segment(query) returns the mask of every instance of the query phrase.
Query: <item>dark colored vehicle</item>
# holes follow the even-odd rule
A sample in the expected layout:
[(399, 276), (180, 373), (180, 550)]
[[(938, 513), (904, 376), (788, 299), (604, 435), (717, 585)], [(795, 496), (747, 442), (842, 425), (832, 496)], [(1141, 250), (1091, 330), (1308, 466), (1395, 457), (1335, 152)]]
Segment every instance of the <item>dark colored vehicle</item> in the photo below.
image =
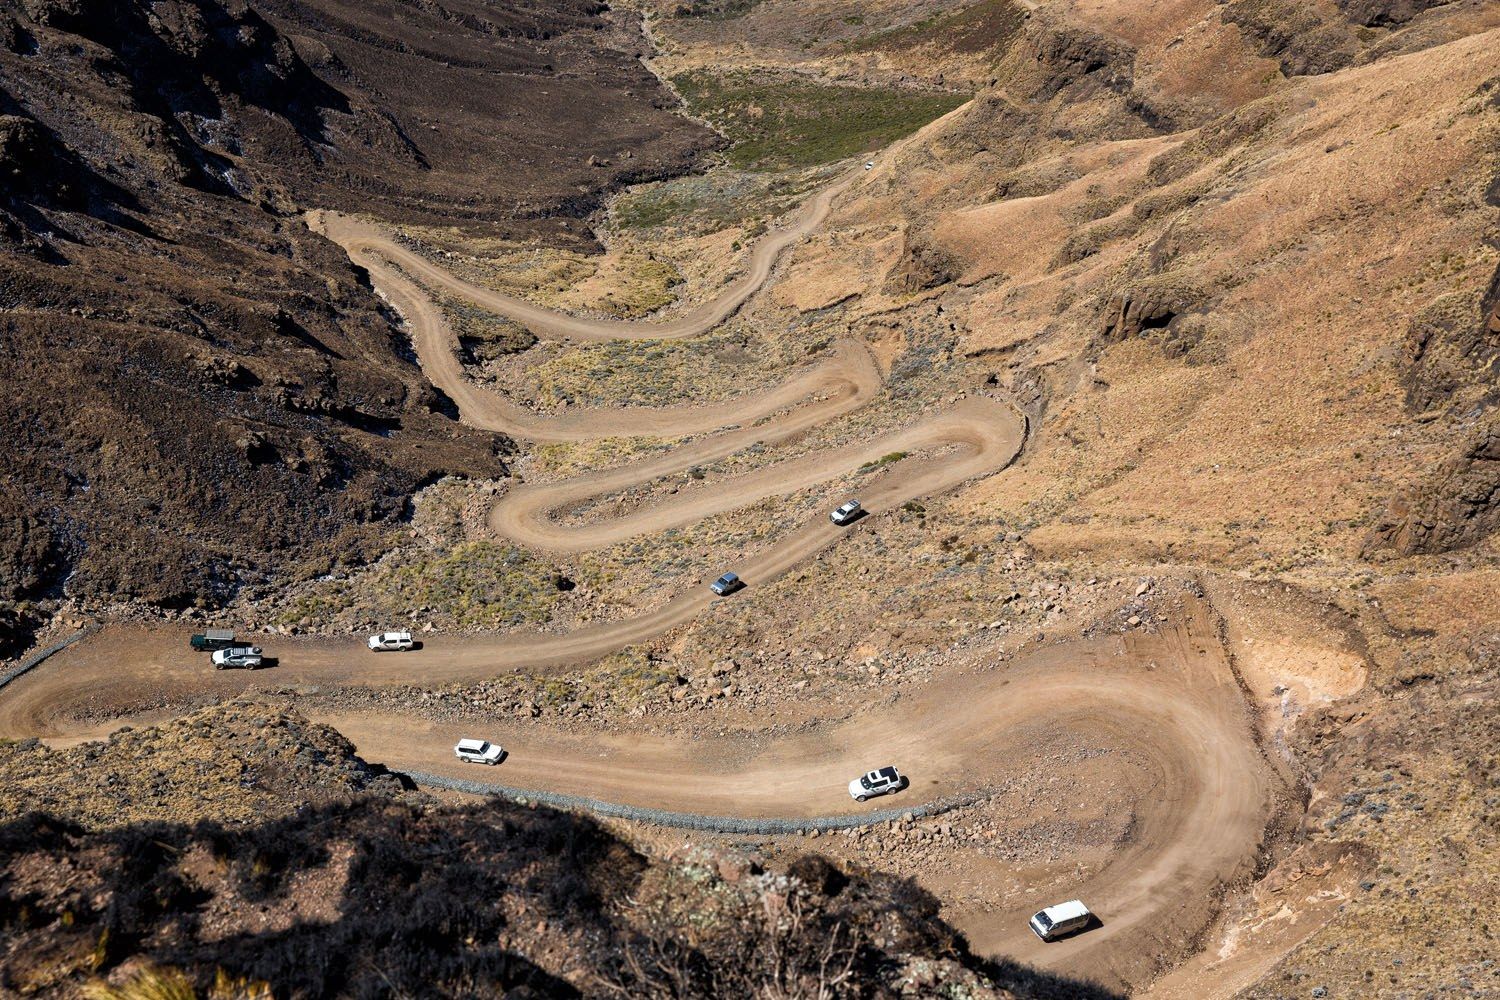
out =
[(201, 634), (194, 634), (190, 636), (190, 645), (193, 650), (201, 652), (212, 652), (233, 647), (237, 641), (235, 633), (230, 630), (220, 630), (210, 629)]
[(733, 572), (726, 572), (709, 586), (716, 596), (725, 596), (741, 589), (744, 585), (743, 581)]

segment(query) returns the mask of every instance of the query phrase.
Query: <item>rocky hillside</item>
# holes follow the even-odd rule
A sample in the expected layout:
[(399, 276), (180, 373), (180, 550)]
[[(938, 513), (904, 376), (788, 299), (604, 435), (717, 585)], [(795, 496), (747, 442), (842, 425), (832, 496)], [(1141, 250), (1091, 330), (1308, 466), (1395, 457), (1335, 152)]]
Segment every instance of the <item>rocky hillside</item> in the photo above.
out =
[[(981, 963), (937, 916), (937, 903), (908, 881), (844, 871), (818, 856), (806, 856), (775, 872), (737, 851), (699, 848), (660, 858), (640, 853), (599, 823), (575, 815), (502, 803), (447, 805), (403, 791), (396, 778), (373, 771), (334, 732), (276, 708), (243, 703), (203, 711), (157, 730), (121, 733), (84, 749), (54, 752), (26, 746), (0, 747), (0, 775), (8, 791), (0, 817), (0, 988), (13, 996), (422, 996), (983, 996), (1087, 996), (1087, 987)], [(71, 786), (51, 797), (35, 791), (46, 783)], [(45, 811), (19, 813), (26, 801)], [(994, 985), (1012, 979), (1016, 993)]]
[(0, 544), (0, 654), (14, 647), (56, 601), (142, 601), (173, 608), (211, 605), (276, 576), (314, 574), (382, 552), (417, 486), (442, 474), (501, 474), (493, 439), (460, 429), (397, 341), (381, 302), (335, 247), (307, 232), (296, 216), (305, 207), (374, 208), (393, 218), (455, 217), (531, 239), (586, 243), (576, 221), (623, 181), (686, 170), (716, 137), (670, 111), (674, 99), (637, 61), (640, 33), (592, 3), (387, 5), (176, 0), (167, 3), (30, 0), (0, 5), (0, 417), (9, 444), (0, 456), (0, 511), (12, 529)]
[[(1365, 688), (1303, 700), (1290, 679), (1318, 664), (1308, 627), (1286, 620), (1234, 642), (1242, 667), (1256, 664), (1252, 641), (1298, 649), (1247, 683), (1278, 733), (1273, 746), (1307, 790), (1310, 806), (1271, 876), (1236, 903), (1200, 962), (1226, 978), (1195, 994), (1190, 967), (1173, 980), (1181, 995), (1217, 995), (1227, 981), (1255, 996), (1378, 996), (1494, 989), (1494, 927), (1475, 917), (1495, 902), (1495, 657), (1500, 579), (1500, 326), (1495, 315), (1500, 274), (1500, 23), (1493, 3), (1189, 2), (1166, 6), (1107, 1), (1043, 4), (994, 58), (976, 99), (879, 163), (776, 291), (787, 303), (840, 303), (842, 319), (901, 361), (917, 351), (918, 317), (938, 317), (949, 328), (955, 378), (1009, 390), (1034, 416), (1034, 434), (1019, 465), (934, 508), (949, 552), (991, 543), (997, 523), (1011, 529), (1054, 587), (1131, 566), (1163, 573), (1209, 571), (1265, 583), (1322, 623), (1348, 622), (1348, 645), (1369, 672)], [(1348, 890), (1287, 891), (1288, 880), (1352, 864)], [(1323, 927), (1267, 946), (1278, 920)], [(778, 634), (808, 634), (809, 614), (774, 623)], [(875, 616), (852, 591), (840, 616)], [(884, 281), (868, 287), (876, 258)]]

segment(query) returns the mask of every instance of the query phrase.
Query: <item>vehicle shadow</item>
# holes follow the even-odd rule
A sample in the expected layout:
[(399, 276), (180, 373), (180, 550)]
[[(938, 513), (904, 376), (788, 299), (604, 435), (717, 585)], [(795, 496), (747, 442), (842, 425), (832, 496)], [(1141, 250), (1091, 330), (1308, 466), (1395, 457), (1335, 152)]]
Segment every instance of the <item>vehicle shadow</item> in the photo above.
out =
[(981, 959), (982, 970), (994, 983), (1028, 1000), (1126, 1000), (1126, 994), (1109, 988), (1091, 980), (1071, 977), (1047, 971), (1006, 958)]
[(1055, 936), (1049, 943), (1054, 943), (1067, 940), (1100, 928), (1105, 925), (1096, 913), (1091, 912), (1087, 922), (1074, 930)]

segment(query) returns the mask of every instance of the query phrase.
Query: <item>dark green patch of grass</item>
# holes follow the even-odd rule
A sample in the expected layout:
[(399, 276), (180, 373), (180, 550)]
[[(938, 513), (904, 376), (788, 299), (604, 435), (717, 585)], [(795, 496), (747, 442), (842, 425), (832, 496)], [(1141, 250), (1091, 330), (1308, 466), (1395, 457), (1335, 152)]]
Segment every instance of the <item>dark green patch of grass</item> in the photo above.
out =
[(761, 0), (691, 0), (691, 2), (680, 4), (672, 15), (681, 18), (693, 18), (705, 20), (727, 20), (741, 17), (749, 13)]
[(874, 461), (865, 463), (858, 471), (862, 472), (871, 471), (897, 462), (905, 458), (908, 453), (903, 451), (889, 453)]
[(749, 73), (718, 74), (695, 70), (672, 79), (694, 112), (714, 122), (733, 142), (728, 158), (735, 167), (762, 171), (781, 170), (829, 163), (883, 146), (914, 131), (965, 102), (966, 95), (896, 89), (829, 86)]

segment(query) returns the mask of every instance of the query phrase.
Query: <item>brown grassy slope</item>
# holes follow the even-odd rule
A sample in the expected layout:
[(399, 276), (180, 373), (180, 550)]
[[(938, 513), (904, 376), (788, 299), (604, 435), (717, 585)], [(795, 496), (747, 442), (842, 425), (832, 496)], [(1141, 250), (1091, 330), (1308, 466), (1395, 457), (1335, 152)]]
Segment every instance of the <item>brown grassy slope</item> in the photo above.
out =
[[(1406, 387), (1421, 374), (1408, 339), (1414, 316), (1455, 296), (1457, 334), (1472, 340), (1497, 258), (1486, 240), (1496, 223), (1485, 192), (1495, 173), (1494, 32), (1324, 77), (1284, 81), (1278, 90), (1192, 131), (1157, 135), (1121, 113), (1136, 99), (1107, 80), (1081, 80), (1040, 118), (1026, 60), (1006, 83), (911, 153), (847, 211), (851, 221), (893, 210), (908, 217), (902, 255), (889, 259), (891, 280), (868, 306), (886, 308), (927, 285), (967, 331), (962, 346), (1015, 385), (1038, 377), (1047, 396), (1035, 446), (1020, 470), (972, 492), (974, 502), (1037, 527), (1032, 543), (1153, 555), (1167, 551), (1244, 567), (1358, 557), (1370, 524), (1388, 499), (1420, 486), (1426, 466), (1451, 452), (1477, 417), (1469, 407), (1484, 394), (1480, 364), (1425, 422), (1412, 421)], [(1058, 137), (1057, 119), (1099, 137), (1086, 141)], [(1463, 371), (1462, 363), (1430, 346), (1426, 354)], [(1061, 525), (1062, 511), (1085, 525)]]
[[(1204, 566), (1295, 586), (1352, 614), (1371, 680), (1364, 691), (1288, 726), (1285, 756), (1310, 787), (1312, 804), (1258, 909), (1209, 950), (1261, 978), (1254, 995), (1283, 996), (1321, 987), (1341, 996), (1492, 986), (1494, 870), (1496, 603), (1500, 598), (1500, 452), (1497, 441), (1496, 225), (1500, 215), (1500, 23), (1492, 5), (1442, 4), (1369, 27), (1352, 20), (1355, 5), (1297, 5), (1348, 47), (1327, 65), (1287, 63), (1281, 45), (1228, 19), (1248, 5), (1079, 3), (1038, 12), (996, 69), (997, 85), (872, 174), (779, 292), (790, 303), (858, 289), (824, 287), (859, 254), (882, 257), (888, 280), (850, 308), (875, 332), (940, 306), (976, 372), (1011, 388), (1037, 419), (1027, 455), (1016, 469), (968, 489), (946, 506), (958, 516), (1023, 528), (1029, 547), (1062, 577), (1104, 565)], [(1289, 920), (1305, 894), (1281, 892), (1287, 875), (1339, 856), (1365, 867), (1332, 923), (1278, 962), (1258, 931)], [(1312, 917), (1295, 917), (1282, 950), (1293, 947)]]
[(96, 829), (162, 821), (189, 823), (207, 820), (228, 824), (259, 822), (310, 803), (342, 801), (365, 792), (401, 793), (402, 782), (382, 769), (369, 767), (354, 754), (354, 746), (328, 726), (309, 724), (296, 714), (246, 702), (200, 710), (161, 727), (123, 728), (105, 740), (54, 751), (34, 740), (0, 743), (0, 818), (10, 822), (28, 813), (42, 812)]

